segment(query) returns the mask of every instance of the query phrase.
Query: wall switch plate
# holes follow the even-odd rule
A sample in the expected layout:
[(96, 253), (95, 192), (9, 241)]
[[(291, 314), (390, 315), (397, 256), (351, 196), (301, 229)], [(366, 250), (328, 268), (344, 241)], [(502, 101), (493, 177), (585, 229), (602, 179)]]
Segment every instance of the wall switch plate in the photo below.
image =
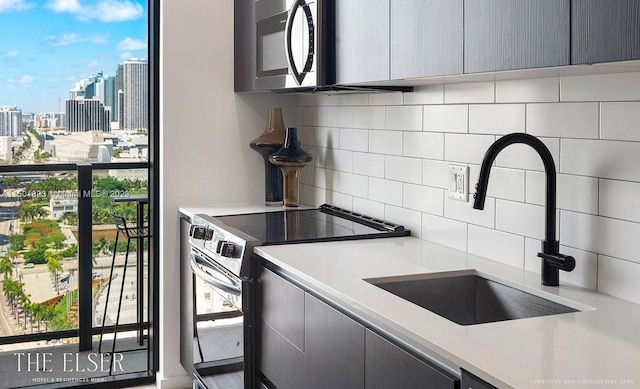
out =
[(468, 202), (469, 196), (468, 186), (469, 172), (469, 167), (460, 165), (449, 165), (449, 183), (448, 194), (449, 198), (461, 201)]

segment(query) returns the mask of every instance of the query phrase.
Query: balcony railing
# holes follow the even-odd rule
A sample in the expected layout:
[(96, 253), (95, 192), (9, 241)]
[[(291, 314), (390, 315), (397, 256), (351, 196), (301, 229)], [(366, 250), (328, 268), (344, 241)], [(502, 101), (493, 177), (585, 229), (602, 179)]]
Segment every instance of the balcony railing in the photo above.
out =
[[(147, 313), (152, 281), (148, 271), (151, 262), (144, 253), (144, 243), (131, 250), (130, 261), (139, 271), (132, 270), (126, 273), (127, 294), (119, 295), (124, 253), (118, 253), (118, 247), (100, 247), (95, 238), (95, 233), (107, 233), (108, 227), (94, 228), (93, 214), (104, 219), (103, 209), (91, 209), (94, 202), (99, 205), (105, 198), (126, 195), (118, 190), (98, 190), (95, 186), (97, 176), (108, 176), (107, 171), (124, 173), (125, 171), (148, 170), (149, 166), (147, 162), (114, 163), (43, 164), (35, 165), (0, 165), (0, 184), (4, 184), (6, 204), (0, 203), (0, 247), (8, 247), (8, 237), (2, 237), (8, 228), (8, 235), (18, 234), (19, 226), (15, 219), (38, 220), (38, 212), (29, 215), (27, 210), (19, 207), (20, 202), (40, 196), (49, 197), (50, 193), (29, 193), (26, 188), (50, 177), (75, 177), (78, 186), (73, 191), (75, 200), (55, 199), (50, 201), (50, 212), (55, 210), (73, 218), (77, 209), (77, 219), (72, 220), (71, 224), (77, 223), (77, 228), (72, 233), (77, 241), (77, 264), (72, 260), (64, 260), (58, 271), (50, 269), (52, 281), (46, 271), (35, 272), (23, 262), (19, 271), (15, 262), (10, 276), (5, 279), (14, 280), (24, 285), (27, 281), (32, 283), (32, 294), (39, 296), (37, 288), (55, 288), (56, 304), (68, 304), (67, 308), (74, 316), (69, 329), (51, 328), (51, 319), (31, 309), (26, 313), (28, 305), (23, 301), (13, 301), (16, 312), (25, 330), (18, 334), (0, 334), (0, 350), (7, 350), (10, 344), (13, 351), (20, 344), (66, 339), (76, 343), (79, 352), (95, 349), (95, 341), (101, 330), (101, 324), (105, 321), (105, 333), (114, 333), (113, 319), (102, 316), (104, 299), (110, 264), (114, 257), (116, 262), (113, 289), (110, 299), (123, 299), (127, 307), (136, 311), (134, 315), (130, 314), (122, 316), (118, 328), (118, 343), (123, 333), (129, 331), (143, 344), (143, 337), (146, 344), (146, 370), (150, 372), (151, 350), (148, 337), (149, 322)], [(143, 224), (144, 220), (132, 220), (146, 217), (145, 213), (129, 212), (130, 222)], [(31, 302), (40, 305), (44, 302), (34, 297)], [(101, 238), (97, 240), (108, 245), (109, 240)], [(64, 248), (59, 245), (57, 250), (46, 250), (62, 252)], [(7, 178), (11, 184), (11, 189), (7, 185)], [(132, 202), (129, 207), (137, 207)], [(7, 316), (13, 313), (3, 312)], [(26, 326), (28, 319), (30, 328)]]

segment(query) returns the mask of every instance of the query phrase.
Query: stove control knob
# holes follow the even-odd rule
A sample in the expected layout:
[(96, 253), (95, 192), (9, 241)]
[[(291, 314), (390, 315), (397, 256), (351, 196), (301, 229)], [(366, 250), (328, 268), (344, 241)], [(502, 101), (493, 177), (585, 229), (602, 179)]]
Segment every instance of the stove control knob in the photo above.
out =
[(210, 229), (207, 229), (205, 235), (204, 239), (207, 240), (212, 240), (214, 235), (214, 230)]
[(230, 242), (221, 242), (221, 244), (219, 244), (219, 254), (224, 257), (228, 257), (231, 258), (235, 256), (236, 254), (236, 246), (234, 243)]
[(191, 226), (191, 228), (190, 235), (195, 239), (205, 239), (206, 234), (208, 229), (204, 226), (200, 226), (196, 225), (197, 226)]

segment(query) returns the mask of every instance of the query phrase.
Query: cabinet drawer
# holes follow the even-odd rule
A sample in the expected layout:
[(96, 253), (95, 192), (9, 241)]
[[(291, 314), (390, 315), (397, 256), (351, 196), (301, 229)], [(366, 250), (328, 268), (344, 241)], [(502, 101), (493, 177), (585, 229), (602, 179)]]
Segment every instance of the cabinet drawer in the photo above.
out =
[(305, 307), (304, 296), (305, 292), (269, 270), (262, 268), (258, 277), (259, 287), (259, 293), (258, 300), (260, 301), (259, 312), (259, 317), (273, 329), (280, 334), (299, 349), (304, 351), (304, 311)]
[(304, 384), (304, 353), (296, 347), (276, 331), (263, 321), (261, 327), (261, 344), (258, 361), (258, 369), (279, 389), (295, 389), (302, 388)]

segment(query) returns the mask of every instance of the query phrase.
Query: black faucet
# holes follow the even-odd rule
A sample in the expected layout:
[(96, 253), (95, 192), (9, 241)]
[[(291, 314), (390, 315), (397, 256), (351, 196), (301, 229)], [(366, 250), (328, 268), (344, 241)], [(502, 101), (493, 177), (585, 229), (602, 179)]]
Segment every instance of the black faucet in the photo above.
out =
[(546, 200), (545, 223), (545, 238), (542, 242), (542, 252), (537, 254), (542, 260), (541, 280), (543, 285), (559, 286), (559, 270), (570, 272), (575, 268), (575, 258), (559, 253), (559, 242), (556, 238), (556, 170), (552, 155), (544, 143), (534, 136), (524, 133), (512, 133), (502, 137), (492, 144), (484, 155), (474, 196), (474, 203), (473, 208), (483, 210), (491, 167), (498, 153), (510, 144), (521, 143), (531, 146), (541, 157), (544, 165), (546, 176)]

